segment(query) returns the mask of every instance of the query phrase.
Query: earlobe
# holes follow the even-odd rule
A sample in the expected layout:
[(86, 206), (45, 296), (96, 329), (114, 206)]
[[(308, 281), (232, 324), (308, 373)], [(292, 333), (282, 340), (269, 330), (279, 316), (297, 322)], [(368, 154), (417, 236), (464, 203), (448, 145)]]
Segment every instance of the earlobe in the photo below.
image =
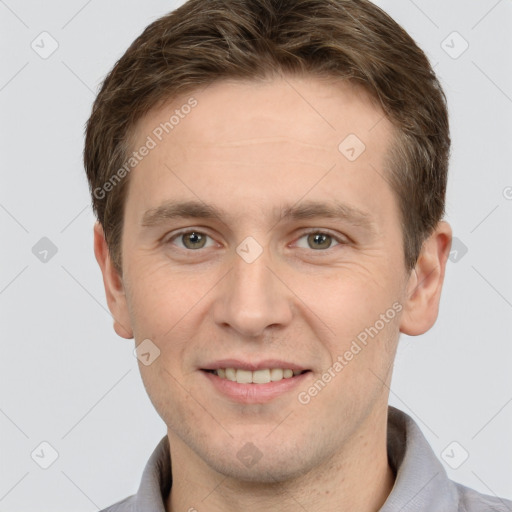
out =
[(442, 288), (444, 280), (446, 266), (451, 245), (452, 233), (450, 225), (446, 221), (441, 221), (434, 232), (424, 243), (416, 264), (408, 279), (403, 312), (400, 325), (400, 332), (412, 336), (423, 334), (431, 328), (437, 319)]
[(121, 337), (128, 339), (133, 338), (133, 331), (132, 331), (124, 287), (122, 279), (114, 265), (111, 258), (110, 253), (101, 224), (96, 222), (94, 228), (94, 250), (95, 256), (102, 273), (106, 297), (108, 306), (114, 321), (114, 331)]

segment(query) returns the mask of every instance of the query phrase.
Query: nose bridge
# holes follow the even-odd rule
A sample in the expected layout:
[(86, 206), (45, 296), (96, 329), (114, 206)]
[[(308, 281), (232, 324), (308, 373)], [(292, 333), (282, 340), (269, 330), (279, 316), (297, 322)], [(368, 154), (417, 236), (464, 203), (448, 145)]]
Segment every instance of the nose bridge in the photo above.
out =
[(276, 277), (271, 269), (271, 260), (267, 249), (259, 248), (250, 239), (245, 245), (243, 241), (238, 247), (232, 258), (232, 270), (226, 277), (215, 311), (215, 319), (217, 323), (230, 326), (241, 334), (248, 336), (259, 336), (269, 326), (283, 325), (290, 321), (291, 315), (289, 300), (284, 286)]

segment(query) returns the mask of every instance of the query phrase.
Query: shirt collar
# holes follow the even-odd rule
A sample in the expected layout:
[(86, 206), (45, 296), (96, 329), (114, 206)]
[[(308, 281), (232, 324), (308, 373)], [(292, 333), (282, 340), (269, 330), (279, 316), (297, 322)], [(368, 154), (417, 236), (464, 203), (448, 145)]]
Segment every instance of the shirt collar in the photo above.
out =
[(396, 475), (394, 486), (389, 496), (379, 512), (410, 512), (445, 511), (458, 510), (458, 492), (453, 482), (448, 479), (445, 469), (441, 464), (418, 426), (412, 418), (403, 412), (389, 405), (388, 410), (388, 425), (387, 438), (388, 460)]
[(159, 443), (153, 452), (148, 461), (144, 470), (139, 488), (135, 498), (135, 512), (165, 512), (165, 501), (169, 493), (172, 483), (171, 463), (170, 454), (169, 442), (167, 434)]

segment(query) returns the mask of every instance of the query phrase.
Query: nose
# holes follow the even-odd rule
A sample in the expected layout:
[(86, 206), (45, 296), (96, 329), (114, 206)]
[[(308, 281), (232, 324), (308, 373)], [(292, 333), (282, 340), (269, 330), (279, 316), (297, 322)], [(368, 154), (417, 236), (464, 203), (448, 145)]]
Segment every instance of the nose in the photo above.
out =
[(236, 253), (233, 256), (232, 269), (222, 281), (216, 299), (214, 307), (214, 319), (217, 325), (233, 329), (239, 337), (253, 338), (262, 336), (270, 328), (281, 328), (289, 323), (292, 318), (292, 293), (280, 279), (278, 271), (271, 268), (267, 248), (256, 260), (249, 263)]

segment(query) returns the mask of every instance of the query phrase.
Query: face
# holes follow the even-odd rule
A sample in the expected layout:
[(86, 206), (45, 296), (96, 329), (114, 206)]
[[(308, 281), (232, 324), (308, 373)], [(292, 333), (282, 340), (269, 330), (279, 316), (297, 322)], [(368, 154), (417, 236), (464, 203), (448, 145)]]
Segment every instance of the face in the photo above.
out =
[[(190, 100), (189, 95), (150, 112), (137, 126), (133, 146), (138, 149), (151, 137), (155, 145), (130, 174), (122, 246), (123, 263), (122, 292), (112, 307), (115, 318), (134, 334), (137, 345), (143, 341), (159, 356), (148, 365), (139, 363), (142, 378), (150, 398), (172, 436), (213, 469), (229, 476), (262, 482), (284, 480), (326, 462), (334, 453), (349, 452), (354, 440), (371, 434), (372, 422), (386, 410), (391, 369), (411, 280), (404, 264), (403, 241), (397, 202), (386, 180), (385, 156), (394, 134), (390, 123), (362, 91), (349, 84), (291, 78), (258, 82), (218, 82), (192, 95), (197, 103), (193, 108), (179, 109)], [(178, 108), (180, 121), (167, 133), (160, 128)]]

